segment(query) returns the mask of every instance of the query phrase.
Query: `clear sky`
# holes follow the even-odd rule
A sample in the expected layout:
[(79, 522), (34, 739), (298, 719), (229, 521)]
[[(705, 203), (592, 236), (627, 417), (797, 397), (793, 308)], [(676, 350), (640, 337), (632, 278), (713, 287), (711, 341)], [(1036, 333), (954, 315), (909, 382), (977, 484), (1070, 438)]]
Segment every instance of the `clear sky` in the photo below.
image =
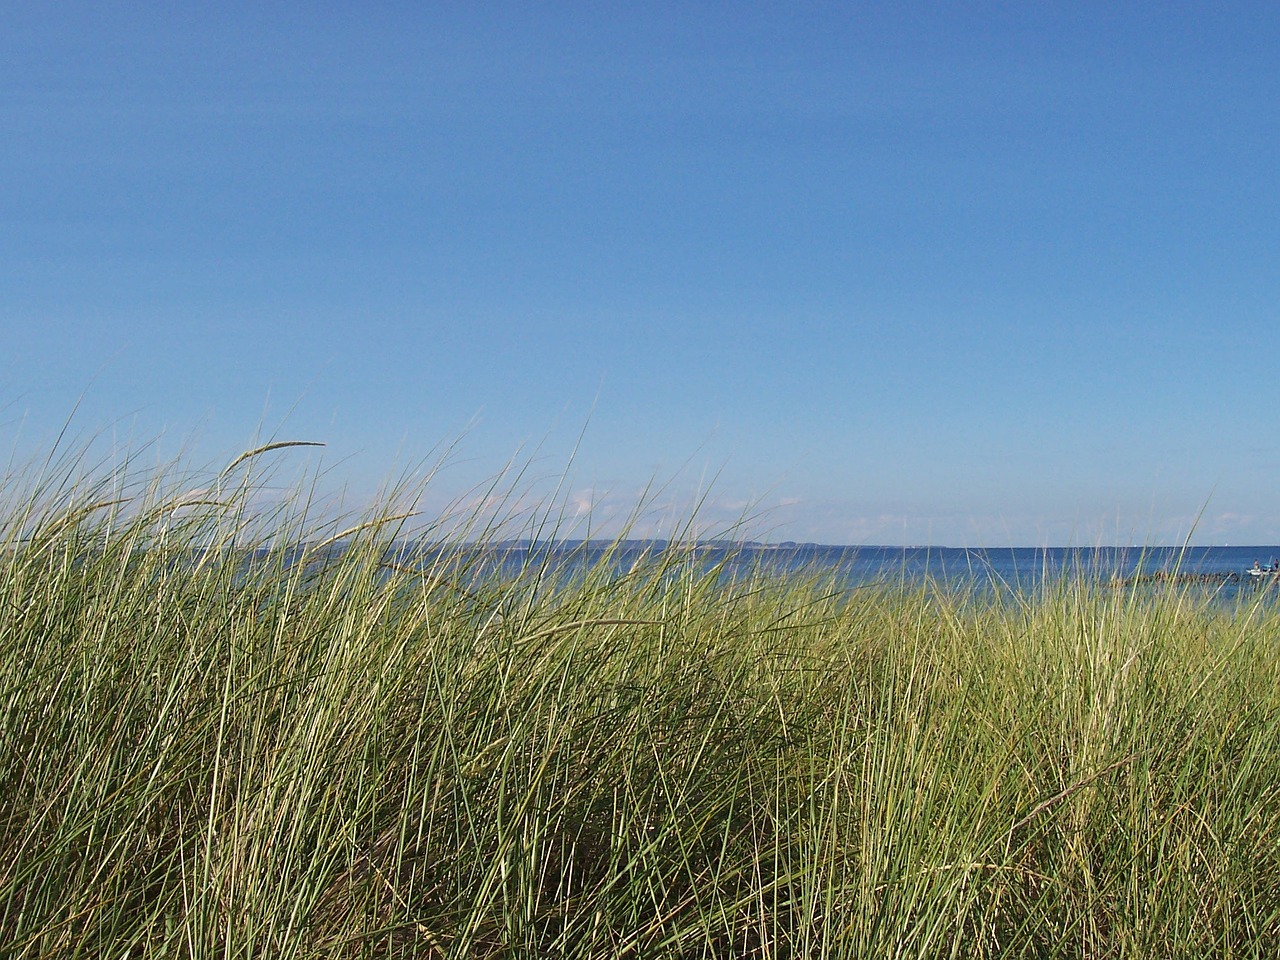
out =
[(1280, 544), (1280, 5), (1273, 2), (503, 3), (18, 3), (6, 4), (0, 51), (0, 439), (21, 456), (46, 446), (74, 409), (73, 430), (118, 444), (148, 441), (216, 466), (263, 435), (327, 442), (324, 452), (280, 454), (322, 468), (356, 500), (459, 441), (430, 490), (447, 500), (520, 458), (545, 482), (563, 473), (571, 511), (595, 504), (598, 531), (652, 479), (677, 506), (703, 490), (709, 526), (756, 506), (760, 539), (970, 545), (1180, 542), (1203, 507), (1195, 542)]

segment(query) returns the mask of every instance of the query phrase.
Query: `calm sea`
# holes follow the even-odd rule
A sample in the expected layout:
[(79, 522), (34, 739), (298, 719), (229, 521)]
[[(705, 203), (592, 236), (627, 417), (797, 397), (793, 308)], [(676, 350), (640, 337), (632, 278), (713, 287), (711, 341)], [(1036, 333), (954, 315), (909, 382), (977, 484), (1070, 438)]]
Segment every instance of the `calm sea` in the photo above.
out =
[(661, 541), (629, 541), (620, 548), (600, 542), (564, 542), (548, 545), (521, 543), (491, 544), (481, 549), (488, 562), (512, 571), (532, 565), (570, 572), (605, 561), (623, 572), (644, 556), (676, 548), (698, 563), (720, 564), (727, 578), (762, 569), (772, 572), (829, 574), (850, 587), (877, 583), (910, 585), (927, 583), (963, 589), (1006, 589), (1023, 593), (1041, 588), (1047, 578), (1086, 577), (1102, 581), (1131, 578), (1153, 583), (1172, 578), (1192, 586), (1202, 587), (1227, 600), (1256, 592), (1259, 586), (1245, 572), (1256, 562), (1265, 567), (1280, 558), (1280, 546), (1214, 547), (1127, 547), (1055, 548), (1033, 547), (972, 548), (740, 544), (704, 544), (693, 549), (673, 547)]

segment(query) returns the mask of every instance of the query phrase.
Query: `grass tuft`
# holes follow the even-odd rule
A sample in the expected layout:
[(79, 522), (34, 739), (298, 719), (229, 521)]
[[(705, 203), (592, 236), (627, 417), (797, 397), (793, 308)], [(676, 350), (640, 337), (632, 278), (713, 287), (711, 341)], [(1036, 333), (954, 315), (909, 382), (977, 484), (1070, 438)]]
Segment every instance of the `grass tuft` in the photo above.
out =
[[(297, 443), (273, 443), (247, 452), (204, 486), (183, 475), (80, 477), (72, 464), (53, 464), (30, 485), (11, 478), (0, 533), (0, 946), (3, 957), (1127, 957), (1274, 956), (1280, 954), (1280, 619), (1265, 599), (1230, 610), (1178, 587), (1118, 591), (1097, 577), (1049, 577), (1034, 596), (1010, 588), (970, 595), (906, 581), (851, 590), (818, 570), (781, 574), (710, 561), (694, 547), (630, 552), (621, 544), (564, 563), (565, 551), (504, 555), (492, 516), (454, 523), (465, 539), (405, 547), (404, 490), (366, 516), (313, 520), (305, 494), (261, 514), (251, 481), (229, 490), (219, 482), (244, 460)], [(554, 542), (553, 508), (531, 514), (539, 543)]]

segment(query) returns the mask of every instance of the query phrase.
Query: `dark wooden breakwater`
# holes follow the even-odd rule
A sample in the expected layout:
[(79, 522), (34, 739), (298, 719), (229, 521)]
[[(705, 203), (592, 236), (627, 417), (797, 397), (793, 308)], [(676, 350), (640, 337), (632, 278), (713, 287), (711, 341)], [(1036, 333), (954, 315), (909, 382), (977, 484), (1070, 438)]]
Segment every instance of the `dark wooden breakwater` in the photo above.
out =
[(1280, 573), (1268, 571), (1260, 575), (1243, 574), (1236, 572), (1185, 572), (1156, 571), (1114, 578), (1110, 581), (1113, 586), (1127, 586), (1143, 584), (1229, 584), (1247, 583), (1255, 586), (1280, 585)]

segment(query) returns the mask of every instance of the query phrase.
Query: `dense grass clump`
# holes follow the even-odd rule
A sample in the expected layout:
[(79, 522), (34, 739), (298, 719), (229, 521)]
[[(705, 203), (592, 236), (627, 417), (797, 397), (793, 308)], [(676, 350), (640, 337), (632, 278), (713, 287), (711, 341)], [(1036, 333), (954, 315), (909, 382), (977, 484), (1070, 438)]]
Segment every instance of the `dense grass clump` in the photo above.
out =
[(0, 522), (0, 957), (1268, 957), (1280, 955), (1280, 621), (1267, 600), (1234, 609), (1208, 606), (1176, 587), (1141, 594), (1063, 577), (1028, 596), (959, 596), (921, 583), (848, 590), (817, 575), (732, 575), (690, 548), (553, 569), (535, 556), (518, 566), (493, 562), (495, 527), (474, 525), (466, 548), (390, 549), (401, 530), (391, 510), (340, 527), (308, 523), (304, 497), (266, 517), (252, 513), (252, 483), (181, 498), (158, 477), (135, 491), (119, 480), (71, 481), (66, 477), (24, 488)]

